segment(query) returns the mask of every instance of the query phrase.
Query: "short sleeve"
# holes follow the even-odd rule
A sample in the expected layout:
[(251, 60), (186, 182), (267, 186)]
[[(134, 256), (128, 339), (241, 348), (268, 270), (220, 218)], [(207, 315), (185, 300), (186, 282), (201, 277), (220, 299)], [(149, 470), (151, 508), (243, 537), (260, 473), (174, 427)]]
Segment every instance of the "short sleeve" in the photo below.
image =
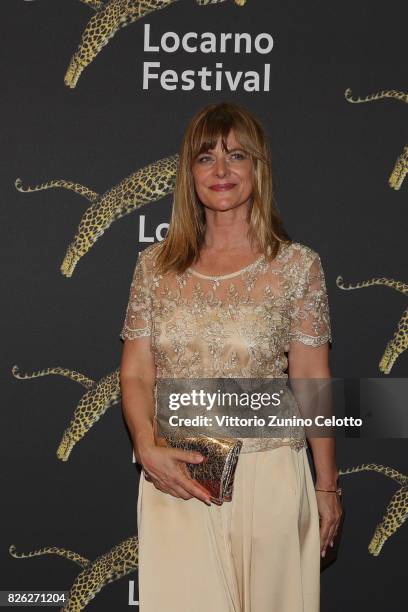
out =
[(150, 277), (143, 252), (141, 252), (136, 263), (130, 288), (130, 292), (124, 321), (120, 336), (122, 340), (128, 339), (132, 340), (144, 336), (150, 336), (152, 332), (151, 289)]
[(328, 299), (324, 273), (319, 255), (316, 252), (311, 262), (297, 280), (294, 292), (294, 297), (292, 306), (291, 321), (289, 337), (290, 342), (297, 341), (301, 342), (306, 345), (316, 347), (328, 342), (332, 343), (330, 317)]

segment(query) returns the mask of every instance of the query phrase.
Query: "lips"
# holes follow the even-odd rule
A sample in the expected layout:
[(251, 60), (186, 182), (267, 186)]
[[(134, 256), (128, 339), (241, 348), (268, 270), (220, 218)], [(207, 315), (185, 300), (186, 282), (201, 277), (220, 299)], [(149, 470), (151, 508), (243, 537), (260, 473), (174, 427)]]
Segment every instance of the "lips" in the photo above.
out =
[(227, 191), (235, 187), (235, 184), (233, 183), (227, 183), (223, 184), (217, 184), (210, 186), (210, 190), (211, 189), (215, 191)]

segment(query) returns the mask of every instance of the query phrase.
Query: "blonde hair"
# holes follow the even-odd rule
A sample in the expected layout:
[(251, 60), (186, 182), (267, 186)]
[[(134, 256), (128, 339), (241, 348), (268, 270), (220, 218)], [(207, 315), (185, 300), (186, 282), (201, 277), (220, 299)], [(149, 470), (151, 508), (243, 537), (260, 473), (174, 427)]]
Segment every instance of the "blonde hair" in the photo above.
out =
[(235, 104), (225, 102), (206, 106), (193, 117), (186, 129), (181, 146), (173, 200), (171, 219), (166, 237), (162, 242), (156, 260), (157, 270), (165, 274), (169, 270), (181, 273), (198, 259), (200, 249), (204, 241), (206, 224), (204, 207), (197, 197), (192, 172), (192, 163), (199, 154), (215, 148), (217, 141), (221, 136), (223, 149), (227, 151), (226, 140), (232, 128), (239, 145), (251, 156), (253, 171), (253, 183), (252, 204), (249, 215), (248, 237), (252, 247), (257, 246), (259, 250), (269, 258), (274, 260), (279, 248), (279, 243), (290, 241), (274, 203), (272, 183), (270, 150), (261, 124), (248, 110)]

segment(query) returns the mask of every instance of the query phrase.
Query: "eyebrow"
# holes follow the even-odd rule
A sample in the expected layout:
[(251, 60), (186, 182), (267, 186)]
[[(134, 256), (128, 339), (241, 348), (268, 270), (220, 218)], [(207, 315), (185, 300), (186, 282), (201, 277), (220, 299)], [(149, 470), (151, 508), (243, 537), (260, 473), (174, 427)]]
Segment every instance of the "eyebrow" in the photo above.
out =
[[(245, 149), (242, 147), (236, 147), (236, 148), (228, 150), (227, 152), (230, 153), (237, 151), (241, 151), (245, 152)], [(212, 151), (215, 149), (209, 149), (205, 152), (202, 152), (201, 154)]]

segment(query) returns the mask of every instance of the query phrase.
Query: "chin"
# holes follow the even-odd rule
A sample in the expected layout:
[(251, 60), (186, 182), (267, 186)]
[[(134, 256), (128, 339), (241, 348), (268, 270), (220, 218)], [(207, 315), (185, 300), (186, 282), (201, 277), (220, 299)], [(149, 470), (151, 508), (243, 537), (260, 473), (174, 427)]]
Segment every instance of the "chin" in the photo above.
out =
[(209, 202), (210, 207), (215, 209), (219, 208), (221, 209), (230, 208), (234, 208), (242, 204), (242, 201), (237, 201), (236, 195), (235, 197), (231, 195), (224, 195), (217, 198), (212, 198)]
[(212, 210), (217, 211), (223, 211), (235, 208), (238, 206), (234, 202), (228, 201), (223, 201), (221, 202), (211, 203), (211, 204), (207, 206)]

